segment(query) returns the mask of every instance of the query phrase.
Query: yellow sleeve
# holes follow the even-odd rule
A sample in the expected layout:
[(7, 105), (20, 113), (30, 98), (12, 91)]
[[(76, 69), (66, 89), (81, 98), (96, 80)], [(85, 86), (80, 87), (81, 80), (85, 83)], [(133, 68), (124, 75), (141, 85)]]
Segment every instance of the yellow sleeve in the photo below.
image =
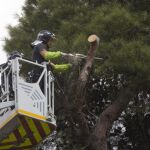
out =
[(61, 52), (59, 51), (55, 52), (46, 52), (44, 55), (44, 59), (47, 60), (51, 60), (59, 58), (61, 56)]
[(70, 69), (72, 66), (71, 64), (55, 64), (53, 67), (54, 71), (59, 72), (64, 72)]

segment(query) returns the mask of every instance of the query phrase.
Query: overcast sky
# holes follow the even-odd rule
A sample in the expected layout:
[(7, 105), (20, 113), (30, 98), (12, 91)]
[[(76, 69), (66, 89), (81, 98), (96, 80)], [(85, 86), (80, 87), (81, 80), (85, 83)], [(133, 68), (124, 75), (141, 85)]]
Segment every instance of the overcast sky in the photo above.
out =
[(6, 57), (6, 53), (4, 51), (3, 46), (4, 44), (3, 39), (6, 37), (8, 37), (7, 26), (10, 25), (14, 26), (15, 25), (18, 23), (17, 15), (15, 14), (21, 15), (22, 11), (22, 6), (24, 5), (25, 1), (26, 0), (0, 0), (0, 64), (6, 62), (7, 58)]

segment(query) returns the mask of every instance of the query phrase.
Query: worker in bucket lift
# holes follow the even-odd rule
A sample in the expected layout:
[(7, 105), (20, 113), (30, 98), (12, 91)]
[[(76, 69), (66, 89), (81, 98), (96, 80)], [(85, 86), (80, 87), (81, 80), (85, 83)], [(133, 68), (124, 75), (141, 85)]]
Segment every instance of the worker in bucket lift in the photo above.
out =
[(69, 64), (55, 64), (50, 61), (58, 58), (59, 58), (64, 55), (66, 54), (59, 51), (49, 51), (49, 49), (56, 40), (56, 37), (54, 33), (50, 32), (47, 30), (43, 30), (38, 33), (37, 38), (32, 44), (31, 42), (31, 46), (33, 50), (32, 58), (34, 62), (35, 61), (39, 63), (42, 63), (46, 61), (49, 62), (50, 65), (53, 71), (59, 72), (63, 72), (69, 69), (72, 65), (68, 63)]

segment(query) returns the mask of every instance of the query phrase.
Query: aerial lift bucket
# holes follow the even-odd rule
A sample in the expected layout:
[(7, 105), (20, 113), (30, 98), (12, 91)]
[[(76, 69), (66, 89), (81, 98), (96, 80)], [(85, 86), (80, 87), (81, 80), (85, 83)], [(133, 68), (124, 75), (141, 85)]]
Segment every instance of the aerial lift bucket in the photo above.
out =
[(56, 126), (56, 122), (54, 114), (54, 79), (51, 71), (48, 71), (46, 65), (42, 65), (20, 57), (17, 57), (8, 61), (5, 65), (1, 66), (1, 86), (0, 109), (0, 150), (22, 150), (27, 149), (29, 150), (33, 148), (37, 145), (42, 141), (55, 130)]

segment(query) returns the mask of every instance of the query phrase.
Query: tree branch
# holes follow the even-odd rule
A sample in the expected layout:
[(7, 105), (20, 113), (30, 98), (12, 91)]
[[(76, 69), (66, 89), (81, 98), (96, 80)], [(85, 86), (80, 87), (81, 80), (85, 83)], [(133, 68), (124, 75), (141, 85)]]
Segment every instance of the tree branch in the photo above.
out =
[(127, 87), (122, 89), (121, 89), (120, 93), (116, 101), (105, 110), (104, 110), (100, 116), (95, 128), (90, 138), (89, 143), (89, 147), (88, 145), (87, 150), (107, 150), (107, 136), (108, 132), (112, 126), (113, 122), (119, 117), (121, 113), (127, 106), (129, 102), (133, 97), (135, 94), (135, 89), (134, 89)]

